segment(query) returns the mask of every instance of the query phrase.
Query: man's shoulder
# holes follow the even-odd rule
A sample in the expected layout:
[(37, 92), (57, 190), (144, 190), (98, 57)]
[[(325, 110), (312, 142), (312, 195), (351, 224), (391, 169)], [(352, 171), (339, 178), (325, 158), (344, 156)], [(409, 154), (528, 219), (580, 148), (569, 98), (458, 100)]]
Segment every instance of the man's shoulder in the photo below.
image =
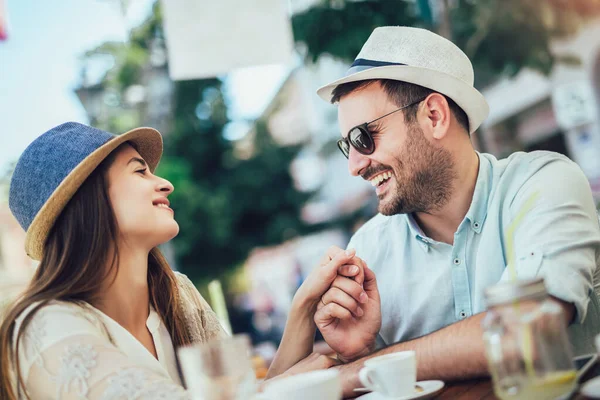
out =
[(534, 151), (529, 153), (521, 152), (517, 152), (512, 154), (506, 158), (497, 160), (494, 156), (487, 154), (481, 154), (491, 163), (493, 174), (494, 184), (502, 187), (506, 190), (514, 189), (519, 190), (522, 185), (526, 183), (528, 184), (540, 180), (546, 181), (550, 185), (560, 184), (563, 180), (582, 178), (583, 172), (579, 166), (567, 157), (558, 153), (547, 151)]
[(548, 151), (543, 151), (524, 152), (515, 152), (511, 154), (506, 158), (498, 159), (493, 155), (485, 153), (480, 153), (481, 156), (488, 160), (491, 164), (493, 169), (509, 170), (509, 169), (533, 167), (534, 168), (543, 165), (555, 162), (564, 162), (576, 165), (574, 162), (564, 155), (559, 153)]
[(528, 153), (515, 153), (504, 159), (495, 161), (491, 159), (492, 167), (490, 196), (489, 207), (519, 207), (535, 193), (539, 193), (547, 204), (555, 202), (575, 201), (579, 203), (593, 203), (589, 181), (578, 164), (561, 154), (547, 151), (536, 151)]

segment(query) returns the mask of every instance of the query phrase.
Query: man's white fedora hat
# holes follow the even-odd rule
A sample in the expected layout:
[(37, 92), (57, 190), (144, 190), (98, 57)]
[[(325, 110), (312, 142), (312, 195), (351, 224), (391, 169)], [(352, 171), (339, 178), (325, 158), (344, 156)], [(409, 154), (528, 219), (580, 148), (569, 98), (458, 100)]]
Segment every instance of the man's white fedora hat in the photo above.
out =
[(443, 94), (452, 99), (468, 115), (470, 133), (474, 132), (488, 116), (489, 106), (481, 93), (474, 88), (474, 74), (472, 65), (468, 57), (452, 42), (423, 28), (399, 27), (379, 27), (374, 30), (344, 77), (318, 89), (317, 94), (326, 101), (331, 101), (334, 88), (341, 84), (350, 82), (375, 79), (386, 79), (402, 81), (419, 85)]

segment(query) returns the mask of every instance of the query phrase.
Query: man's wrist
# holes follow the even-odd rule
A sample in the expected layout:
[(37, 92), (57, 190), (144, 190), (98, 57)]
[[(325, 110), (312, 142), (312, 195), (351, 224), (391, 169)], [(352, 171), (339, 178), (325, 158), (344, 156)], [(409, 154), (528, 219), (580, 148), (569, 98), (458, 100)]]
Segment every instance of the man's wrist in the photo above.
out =
[(345, 357), (342, 355), (338, 353), (337, 354), (337, 358), (342, 364), (346, 364), (351, 362), (355, 360), (350, 358)]
[(370, 346), (364, 350), (359, 353), (352, 355), (345, 356), (339, 353), (337, 353), (337, 358), (344, 364), (350, 363), (360, 359), (369, 355), (375, 350), (375, 346), (373, 345), (374, 346)]
[(331, 367), (339, 371), (342, 386), (343, 394), (343, 398), (352, 398), (357, 396), (356, 392), (353, 390), (361, 386), (360, 382), (358, 378), (358, 372), (362, 366), (362, 363), (358, 362), (354, 362), (352, 363), (344, 364), (333, 367)]

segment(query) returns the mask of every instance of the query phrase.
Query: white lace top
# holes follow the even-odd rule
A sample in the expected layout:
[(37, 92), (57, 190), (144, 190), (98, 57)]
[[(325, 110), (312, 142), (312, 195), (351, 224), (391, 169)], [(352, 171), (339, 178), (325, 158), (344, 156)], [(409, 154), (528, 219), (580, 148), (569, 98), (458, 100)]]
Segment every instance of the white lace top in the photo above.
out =
[[(151, 310), (147, 323), (157, 352), (158, 360), (132, 335), (124, 328), (99, 310), (86, 303), (78, 304), (55, 301), (40, 309), (33, 317), (22, 336), (19, 351), (20, 370), (31, 400), (44, 399), (130, 400), (137, 399), (190, 399), (181, 384), (177, 369), (173, 345), (167, 329), (156, 312)], [(31, 310), (32, 306), (20, 315), (16, 322), (16, 333), (24, 318)]]

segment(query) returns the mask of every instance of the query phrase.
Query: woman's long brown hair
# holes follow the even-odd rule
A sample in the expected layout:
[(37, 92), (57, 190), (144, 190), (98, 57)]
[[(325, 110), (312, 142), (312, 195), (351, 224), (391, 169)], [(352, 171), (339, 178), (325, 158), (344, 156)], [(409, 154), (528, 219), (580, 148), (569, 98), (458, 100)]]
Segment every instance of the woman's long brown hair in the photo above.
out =
[[(118, 251), (117, 247), (118, 225), (108, 196), (106, 172), (118, 151), (114, 151), (88, 178), (65, 207), (52, 228), (45, 244), (44, 255), (27, 289), (13, 304), (5, 316), (0, 328), (0, 400), (18, 400), (18, 392), (24, 391), (28, 398), (20, 371), (18, 353), (22, 334), (36, 312), (50, 301), (54, 300), (91, 303), (98, 295), (104, 282), (118, 265)], [(149, 253), (148, 266), (148, 280), (150, 302), (160, 316), (171, 336), (175, 347), (191, 343), (189, 333), (186, 329), (182, 312), (178, 305), (179, 293), (175, 276), (159, 249), (155, 248)], [(13, 344), (15, 321), (22, 312), (33, 304), (36, 304), (24, 319)]]

